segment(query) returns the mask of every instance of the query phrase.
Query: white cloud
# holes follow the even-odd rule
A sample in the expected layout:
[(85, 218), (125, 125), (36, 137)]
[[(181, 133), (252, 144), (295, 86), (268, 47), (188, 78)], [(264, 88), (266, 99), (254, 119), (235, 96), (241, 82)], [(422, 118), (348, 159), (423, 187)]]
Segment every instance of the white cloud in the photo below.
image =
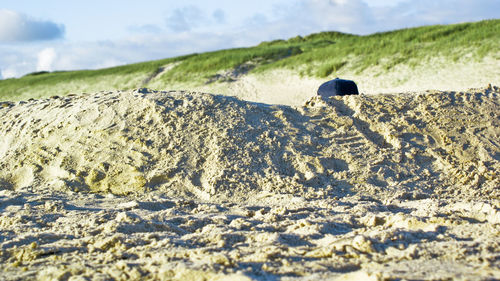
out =
[(299, 0), (296, 5), (288, 5), (281, 8), (288, 12), (280, 18), (269, 24), (287, 26), (287, 31), (294, 31), (300, 34), (305, 34), (323, 31), (338, 31), (359, 34), (367, 34), (377, 32), (424, 25), (441, 24), (447, 24), (470, 21), (498, 18), (498, 12), (500, 8), (500, 1), (496, 0), (400, 0), (393, 2), (386, 1), (360, 0)]
[(38, 58), (37, 65), (37, 71), (50, 71), (52, 70), (52, 66), (56, 57), (56, 53), (54, 48), (46, 48), (44, 49), (38, 53), (37, 60)]
[(386, 6), (384, 7), (391, 6), (395, 6), (401, 2), (406, 1), (404, 0), (393, 0), (389, 1), (385, 0), (364, 0), (364, 2), (370, 6)]
[(22, 42), (29, 41), (50, 40), (60, 38), (64, 35), (64, 26), (48, 21), (37, 20), (16, 12), (4, 9), (0, 9), (0, 42)]
[(4, 79), (18, 77), (27, 73), (32, 72), (36, 69), (35, 68), (32, 62), (36, 62), (36, 51), (25, 52), (23, 47), (17, 48), (13, 46), (2, 46), (0, 43), (0, 69), (1, 75)]
[(212, 14), (212, 16), (217, 24), (222, 24), (226, 22), (226, 17), (225, 12), (221, 9), (216, 9)]
[(171, 15), (166, 19), (167, 27), (171, 30), (175, 32), (183, 32), (192, 30), (194, 28), (199, 26), (201, 22), (205, 21), (203, 13), (198, 7), (194, 6), (187, 6), (180, 9), (175, 9)]
[(209, 30), (220, 27), (220, 25), (228, 23), (226, 13), (223, 9), (218, 8), (210, 12), (210, 10), (203, 10), (196, 6), (190, 5), (192, 6), (187, 6), (173, 10), (167, 18), (166, 16), (166, 26), (170, 32), (178, 33), (185, 32), (190, 32), (204, 30)]
[(301, 1), (299, 13), (292, 16), (308, 23), (308, 33), (313, 32), (331, 30), (342, 31), (352, 33), (363, 33), (367, 32), (367, 28), (373, 24), (373, 16), (370, 8), (366, 3), (361, 0), (351, 0), (347, 1), (343, 0), (330, 1), (326, 0), (305, 0), (307, 1)]
[(393, 7), (381, 11), (378, 19), (379, 23), (378, 27), (381, 28), (391, 29), (417, 26), (421, 25), (444, 24), (475, 21), (487, 19), (492, 19), (499, 18), (500, 1), (496, 0), (439, 0), (441, 1), (430, 0), (410, 1), (406, 0)]
[(149, 33), (156, 34), (162, 32), (162, 29), (159, 27), (153, 24), (143, 24), (145, 25), (130, 26), (129, 25), (128, 30), (135, 33)]
[(19, 76), (19, 73), (15, 70), (17, 69), (10, 68), (6, 68), (8, 69), (2, 69), (1, 72), (1, 76), (4, 78), (2, 79), (14, 78)]

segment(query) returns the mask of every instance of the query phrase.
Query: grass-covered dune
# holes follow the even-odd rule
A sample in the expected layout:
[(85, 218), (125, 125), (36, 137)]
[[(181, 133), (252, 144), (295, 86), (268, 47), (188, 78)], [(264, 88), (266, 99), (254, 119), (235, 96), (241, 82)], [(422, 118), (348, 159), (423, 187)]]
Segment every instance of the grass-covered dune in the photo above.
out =
[[(466, 77), (474, 80), (474, 75), (486, 79), (498, 81), (498, 73), (493, 68), (500, 66), (500, 20), (488, 20), (479, 22), (448, 25), (439, 25), (405, 29), (362, 36), (335, 32), (323, 32), (302, 37), (298, 36), (290, 39), (265, 42), (253, 47), (231, 49), (184, 56), (95, 70), (32, 73), (18, 79), (0, 80), (0, 100), (21, 100), (73, 93), (130, 89), (142, 87), (148, 87), (156, 89), (169, 89), (208, 90), (237, 95), (234, 91), (248, 91), (248, 84), (257, 83), (277, 71), (282, 71), (299, 79), (325, 80), (329, 77), (340, 76), (354, 78), (362, 81), (361, 89), (370, 92), (376, 92), (375, 86), (387, 91), (393, 89), (398, 90), (397, 86), (407, 83), (414, 77), (427, 82), (426, 77), (440, 76), (439, 69), (446, 69), (443, 74), (458, 69), (457, 73), (445, 74), (440, 81)], [(260, 77), (237, 87), (235, 83), (248, 76)], [(252, 85), (253, 91), (259, 91), (259, 87)], [(435, 84), (429, 83), (426, 87), (431, 89)], [(259, 95), (273, 95), (270, 91)], [(286, 83), (281, 79), (273, 83)], [(392, 84), (383, 84), (390, 80)], [(475, 68), (482, 71), (476, 73)], [(372, 79), (364, 81), (364, 77)], [(447, 81), (447, 85), (455, 81)], [(372, 84), (371, 88), (365, 84)]]

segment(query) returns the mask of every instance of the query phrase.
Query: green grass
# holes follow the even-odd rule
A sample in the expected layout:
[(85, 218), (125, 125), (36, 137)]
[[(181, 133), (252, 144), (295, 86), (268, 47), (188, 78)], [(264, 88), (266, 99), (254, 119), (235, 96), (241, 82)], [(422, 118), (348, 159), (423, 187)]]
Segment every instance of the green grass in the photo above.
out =
[(173, 69), (155, 78), (154, 85), (166, 87), (171, 84), (182, 82), (202, 84), (221, 71), (233, 69), (242, 64), (251, 62), (256, 66), (249, 72), (260, 73), (276, 69), (289, 69), (306, 76), (327, 77), (345, 68), (360, 73), (371, 67), (377, 66), (383, 71), (390, 71), (397, 65), (404, 64), (414, 67), (436, 57), (443, 58), (456, 62), (462, 60), (467, 55), (469, 59), (480, 60), (489, 55), (498, 57), (500, 42), (500, 20), (489, 20), (479, 22), (449, 25), (427, 26), (361, 36), (336, 32), (323, 32), (302, 37), (298, 36), (287, 40), (276, 40), (262, 43), (254, 47), (230, 49), (127, 65), (105, 69), (44, 73), (35, 73), (16, 79), (0, 80), (0, 100), (16, 100), (56, 95), (63, 95), (73, 92), (85, 92), (105, 90), (127, 89), (143, 87), (167, 64), (177, 63)]
[[(30, 98), (36, 98), (53, 95), (65, 95), (73, 91), (95, 91), (117, 89), (124, 89), (136, 87), (142, 81), (135, 81), (134, 85), (129, 85), (130, 76), (145, 77), (156, 71), (163, 65), (185, 59), (190, 56), (184, 56), (182, 57), (172, 58), (148, 62), (139, 63), (103, 69), (95, 70), (68, 71), (52, 72), (40, 72), (32, 73), (18, 79), (12, 79), (0, 80), (0, 99), (4, 100), (8, 99), (17, 100), (21, 97)], [(102, 88), (93, 86), (101, 84)], [(38, 90), (44, 94), (36, 94)]]
[(292, 56), (302, 53), (299, 47), (293, 46), (271, 46), (259, 46), (251, 48), (243, 48), (224, 50), (196, 55), (185, 59), (182, 63), (175, 67), (173, 71), (170, 71), (162, 77), (166, 82), (173, 81), (189, 81), (200, 78), (204, 79), (214, 75), (221, 70), (231, 69), (246, 62), (253, 61), (260, 64), (268, 64)]
[(270, 67), (276, 67), (293, 68), (302, 65), (308, 65), (304, 74), (312, 76), (326, 76), (330, 70), (344, 66), (344, 60), (352, 61), (351, 67), (359, 73), (369, 67), (379, 65), (388, 71), (397, 64), (405, 64), (416, 65), (415, 62), (422, 61), (439, 56), (446, 58), (459, 58), (469, 53), (473, 54), (474, 59), (480, 60), (492, 52), (497, 52), (500, 44), (500, 20), (492, 20), (472, 23), (442, 26), (428, 26), (374, 34), (366, 36), (354, 36), (341, 39), (332, 44), (306, 52), (301, 55), (281, 61)]

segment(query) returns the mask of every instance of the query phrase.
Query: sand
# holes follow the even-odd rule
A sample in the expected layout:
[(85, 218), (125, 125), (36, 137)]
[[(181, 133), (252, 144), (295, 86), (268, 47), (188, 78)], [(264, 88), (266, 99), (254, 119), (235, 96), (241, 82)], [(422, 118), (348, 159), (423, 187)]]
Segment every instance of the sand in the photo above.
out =
[(338, 97), (327, 100), (312, 97), (301, 106), (270, 105), (219, 95), (178, 91), (161, 92), (144, 89), (122, 92), (105, 92), (12, 103), (0, 102), (0, 267), (2, 280), (389, 280), (393, 279), (426, 280), (500, 280), (500, 179), (500, 150), (499, 87), (490, 87), (459, 92), (435, 91)]
[[(273, 104), (278, 104), (294, 106), (301, 106), (314, 94), (322, 83), (337, 77), (356, 81), (360, 93), (367, 95), (410, 92), (424, 92), (430, 89), (442, 91), (466, 91), (470, 88), (481, 88), (488, 84), (500, 85), (500, 71), (499, 62), (500, 54), (485, 57), (482, 61), (466, 58), (455, 62), (439, 56), (423, 60), (417, 65), (412, 67), (406, 64), (398, 64), (388, 71), (381, 66), (372, 66), (362, 71), (354, 70), (348, 65), (340, 70), (323, 78), (300, 75), (300, 69), (307, 66), (291, 70), (287, 69), (277, 69), (260, 72), (241, 72), (240, 67), (218, 72), (223, 77), (228, 77), (229, 82), (222, 80), (212, 83), (187, 83), (171, 82), (167, 85), (169, 89), (188, 89), (211, 93), (219, 93), (230, 96), (235, 96), (243, 100)], [(161, 76), (169, 71), (175, 71), (174, 64), (165, 65), (164, 70), (147, 81), (147, 87), (155, 89), (163, 89), (167, 86)]]

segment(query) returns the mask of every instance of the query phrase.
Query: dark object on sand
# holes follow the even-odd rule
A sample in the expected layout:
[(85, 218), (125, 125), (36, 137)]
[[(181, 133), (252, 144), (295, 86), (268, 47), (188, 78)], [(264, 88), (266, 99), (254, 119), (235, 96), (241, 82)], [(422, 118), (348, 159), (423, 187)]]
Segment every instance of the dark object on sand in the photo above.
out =
[(332, 96), (357, 95), (359, 94), (357, 87), (354, 81), (337, 78), (324, 83), (318, 88), (317, 94), (324, 98), (327, 98)]

